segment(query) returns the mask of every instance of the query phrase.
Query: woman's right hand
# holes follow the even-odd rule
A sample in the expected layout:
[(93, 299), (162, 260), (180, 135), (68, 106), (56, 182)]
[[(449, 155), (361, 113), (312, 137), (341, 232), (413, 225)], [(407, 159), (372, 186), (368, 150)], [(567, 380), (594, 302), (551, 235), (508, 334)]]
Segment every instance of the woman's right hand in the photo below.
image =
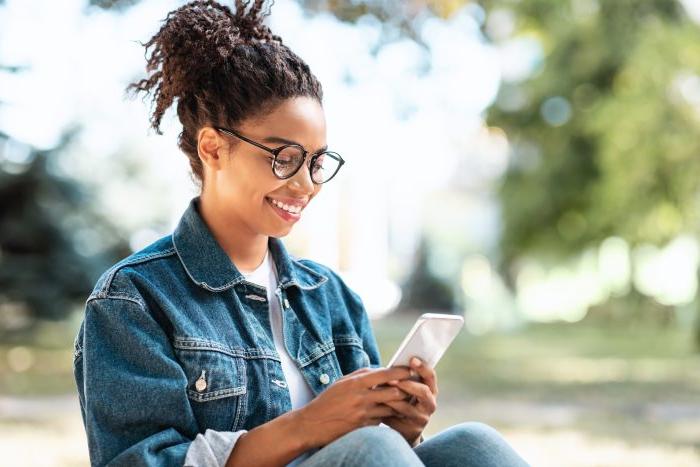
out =
[(307, 449), (326, 445), (341, 436), (357, 428), (369, 425), (378, 425), (384, 417), (397, 414), (392, 407), (382, 403), (388, 401), (406, 400), (407, 393), (396, 387), (389, 385), (384, 386), (388, 381), (406, 379), (411, 375), (408, 367), (375, 368), (365, 367), (343, 376), (321, 393), (297, 411), (300, 428), (300, 435), (304, 437)]

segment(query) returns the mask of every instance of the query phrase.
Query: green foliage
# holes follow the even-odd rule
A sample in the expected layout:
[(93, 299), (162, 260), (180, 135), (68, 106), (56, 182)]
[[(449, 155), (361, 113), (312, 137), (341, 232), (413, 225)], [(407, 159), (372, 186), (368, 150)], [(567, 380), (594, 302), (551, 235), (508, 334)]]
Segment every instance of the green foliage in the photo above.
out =
[(488, 124), (505, 129), (513, 148), (512, 162), (500, 188), (505, 229), (501, 244), (504, 261), (503, 270), (522, 254), (555, 259), (570, 256), (615, 234), (633, 246), (643, 243), (664, 244), (682, 232), (699, 233), (700, 184), (700, 28), (687, 15), (681, 4), (675, 0), (569, 1), (524, 0), (519, 2), (496, 0), (485, 2), (488, 10), (507, 9), (517, 18), (515, 36), (532, 36), (542, 45), (544, 65), (524, 82), (504, 83), (494, 106), (488, 111)]
[(12, 140), (8, 136), (0, 134), (0, 291), (0, 331), (30, 325), (37, 319), (60, 319), (65, 317), (75, 305), (84, 302), (98, 276), (115, 260), (130, 253), (128, 245), (117, 229), (108, 222), (95, 210), (91, 194), (74, 180), (63, 177), (51, 170), (51, 160), (59, 157), (60, 149), (71, 139), (68, 134), (61, 146), (51, 151), (39, 151)]
[(368, 0), (298, 0), (304, 10), (310, 13), (328, 12), (341, 21), (349, 23), (354, 23), (364, 16), (370, 16), (376, 18), (382, 26), (382, 32), (374, 51), (378, 51), (383, 45), (402, 38), (408, 38), (420, 45), (425, 46), (419, 32), (422, 15), (426, 10), (429, 14), (442, 18), (448, 18), (466, 4), (470, 3), (470, 0), (420, 0), (408, 2), (400, 0), (388, 0), (384, 1)]
[[(587, 15), (576, 14), (573, 2), (531, 0), (519, 2), (489, 1), (488, 8), (511, 8), (516, 15), (518, 34), (536, 37), (545, 52), (544, 67), (523, 83), (505, 83), (488, 117), (489, 124), (505, 128), (513, 146), (513, 162), (500, 188), (504, 211), (505, 233), (502, 243), (504, 256), (510, 260), (523, 253), (569, 255), (614, 234), (623, 237), (633, 245), (644, 242), (664, 243), (682, 231), (698, 231), (697, 212), (700, 140), (700, 113), (697, 102), (689, 102), (683, 88), (700, 74), (700, 28), (689, 20), (676, 1), (631, 1), (600, 2)], [(547, 123), (545, 115), (552, 97), (569, 106), (570, 117), (564, 122)], [(525, 104), (514, 110), (508, 101), (513, 95), (524, 96)]]
[(103, 9), (118, 11), (124, 10), (140, 2), (137, 0), (90, 0), (89, 5)]

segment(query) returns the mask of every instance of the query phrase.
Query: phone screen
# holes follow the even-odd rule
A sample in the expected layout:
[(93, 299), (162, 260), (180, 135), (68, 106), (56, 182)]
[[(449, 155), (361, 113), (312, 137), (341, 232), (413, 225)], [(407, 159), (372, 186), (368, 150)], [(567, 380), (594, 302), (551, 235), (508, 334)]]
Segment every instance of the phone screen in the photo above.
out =
[(427, 365), (434, 367), (462, 328), (464, 320), (461, 316), (435, 313), (424, 313), (409, 332), (397, 351), (390, 361), (387, 367), (409, 365), (410, 358), (416, 356), (422, 359)]

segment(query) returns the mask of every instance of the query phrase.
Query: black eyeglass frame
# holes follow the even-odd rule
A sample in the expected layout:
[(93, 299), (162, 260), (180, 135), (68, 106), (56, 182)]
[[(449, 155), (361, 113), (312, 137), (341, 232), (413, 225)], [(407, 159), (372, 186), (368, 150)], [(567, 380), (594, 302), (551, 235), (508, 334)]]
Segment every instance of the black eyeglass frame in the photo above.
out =
[[(246, 137), (233, 130), (221, 127), (213, 127), (219, 131), (238, 138), (270, 153), (274, 156), (271, 167), (274, 175), (279, 179), (285, 180), (294, 176), (304, 164), (309, 153), (303, 146), (294, 143), (288, 144), (275, 148), (271, 148)], [(343, 158), (336, 152), (326, 150), (319, 153), (313, 154), (310, 160), (309, 169), (311, 179), (314, 184), (324, 184), (333, 179), (345, 162)], [(301, 162), (294, 170), (291, 174), (285, 177), (281, 177), (276, 173), (275, 168), (278, 154), (287, 147), (296, 147), (300, 149), (303, 155)], [(334, 173), (326, 180), (320, 183), (316, 182), (311, 171), (315, 160), (322, 155), (329, 155), (334, 159), (338, 160), (339, 164)]]

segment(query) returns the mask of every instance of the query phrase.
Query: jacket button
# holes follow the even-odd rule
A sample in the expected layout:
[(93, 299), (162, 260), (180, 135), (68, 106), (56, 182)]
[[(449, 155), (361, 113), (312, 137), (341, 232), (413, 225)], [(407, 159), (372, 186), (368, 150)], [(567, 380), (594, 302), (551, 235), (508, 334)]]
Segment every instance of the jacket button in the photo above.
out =
[(195, 383), (195, 389), (199, 392), (203, 392), (207, 387), (207, 383), (205, 377), (205, 370), (202, 370), (202, 373)]
[(325, 373), (321, 374), (319, 379), (322, 384), (328, 384), (330, 380), (329, 375)]
[(284, 304), (285, 308), (289, 308), (290, 306), (288, 301), (286, 297), (284, 300)]

